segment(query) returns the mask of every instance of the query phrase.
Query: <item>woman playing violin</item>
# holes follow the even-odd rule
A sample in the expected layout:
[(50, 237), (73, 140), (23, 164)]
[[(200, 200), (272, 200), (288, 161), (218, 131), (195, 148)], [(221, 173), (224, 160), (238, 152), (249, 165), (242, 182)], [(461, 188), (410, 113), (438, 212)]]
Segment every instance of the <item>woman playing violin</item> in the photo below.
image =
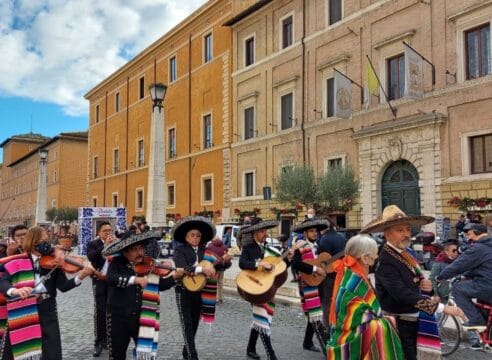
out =
[[(4, 343), (2, 359), (12, 359), (23, 358), (29, 353), (31, 359), (56, 360), (62, 359), (62, 351), (56, 301), (57, 289), (63, 292), (68, 291), (81, 284), (82, 280), (93, 273), (93, 269), (90, 265), (84, 268), (73, 279), (68, 279), (64, 272), (56, 266), (51, 269), (45, 269), (39, 266), (41, 257), (53, 251), (46, 230), (40, 227), (34, 227), (28, 230), (22, 247), (23, 253), (1, 259), (0, 264), (4, 272), (0, 281), (0, 293), (8, 297), (7, 309), (8, 313), (7, 326), (8, 330), (4, 334), (3, 343)], [(63, 263), (62, 259), (58, 258), (57, 263)]]

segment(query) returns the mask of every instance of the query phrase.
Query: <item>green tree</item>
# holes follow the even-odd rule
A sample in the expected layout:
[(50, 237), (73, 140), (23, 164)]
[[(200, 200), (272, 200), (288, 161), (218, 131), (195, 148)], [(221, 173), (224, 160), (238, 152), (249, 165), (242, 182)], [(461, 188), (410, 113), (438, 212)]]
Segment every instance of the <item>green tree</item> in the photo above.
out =
[(46, 210), (46, 219), (51, 222), (53, 222), (55, 220), (57, 213), (57, 209), (54, 207), (51, 208)]
[(76, 208), (63, 207), (58, 209), (57, 210), (56, 218), (55, 222), (63, 226), (69, 226), (70, 224), (78, 219), (78, 209)]
[(322, 211), (326, 212), (339, 211), (345, 212), (350, 210), (355, 200), (359, 194), (359, 184), (355, 177), (355, 173), (351, 167), (336, 167), (328, 171), (318, 179), (318, 201)]
[(316, 202), (317, 188), (316, 179), (312, 167), (304, 165), (295, 165), (292, 167), (286, 167), (277, 179), (276, 184), (276, 194), (277, 198), (280, 202), (287, 203), (294, 205), (298, 203), (308, 207)]

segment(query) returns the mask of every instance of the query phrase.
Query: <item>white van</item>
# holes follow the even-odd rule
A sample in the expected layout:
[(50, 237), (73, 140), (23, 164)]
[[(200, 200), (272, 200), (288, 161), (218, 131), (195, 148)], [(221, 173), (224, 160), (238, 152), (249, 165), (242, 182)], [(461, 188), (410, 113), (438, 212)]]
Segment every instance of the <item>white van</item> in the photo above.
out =
[(220, 224), (216, 225), (216, 237), (218, 237), (223, 240), (226, 233), (229, 229), (232, 229), (231, 238), (231, 247), (236, 247), (237, 245), (237, 234), (240, 228), (240, 226), (236, 224)]

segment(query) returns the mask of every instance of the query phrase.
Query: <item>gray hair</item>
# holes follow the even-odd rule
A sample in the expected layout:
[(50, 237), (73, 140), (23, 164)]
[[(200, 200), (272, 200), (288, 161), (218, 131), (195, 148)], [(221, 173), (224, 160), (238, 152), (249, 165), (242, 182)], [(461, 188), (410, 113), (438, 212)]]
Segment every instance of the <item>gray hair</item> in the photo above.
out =
[(366, 234), (359, 234), (350, 238), (346, 245), (345, 254), (353, 257), (359, 259), (364, 255), (373, 254), (371, 253), (377, 252), (378, 248), (376, 241), (370, 236)]

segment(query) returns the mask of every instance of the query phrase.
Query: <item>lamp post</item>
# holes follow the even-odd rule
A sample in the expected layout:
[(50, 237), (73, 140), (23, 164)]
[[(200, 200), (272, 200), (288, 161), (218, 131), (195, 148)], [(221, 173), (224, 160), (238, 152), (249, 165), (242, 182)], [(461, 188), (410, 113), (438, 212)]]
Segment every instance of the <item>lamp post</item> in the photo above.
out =
[(46, 196), (47, 174), (47, 169), (48, 149), (39, 149), (39, 164), (38, 179), (37, 198), (36, 205), (35, 224), (46, 222)]
[(149, 86), (150, 94), (153, 102), (152, 109), (152, 115), (150, 131), (150, 150), (149, 157), (147, 197), (146, 220), (150, 227), (166, 226), (166, 193), (165, 170), (165, 153), (164, 130), (164, 115), (162, 109), (162, 103), (166, 94), (167, 86), (161, 83), (154, 83)]

